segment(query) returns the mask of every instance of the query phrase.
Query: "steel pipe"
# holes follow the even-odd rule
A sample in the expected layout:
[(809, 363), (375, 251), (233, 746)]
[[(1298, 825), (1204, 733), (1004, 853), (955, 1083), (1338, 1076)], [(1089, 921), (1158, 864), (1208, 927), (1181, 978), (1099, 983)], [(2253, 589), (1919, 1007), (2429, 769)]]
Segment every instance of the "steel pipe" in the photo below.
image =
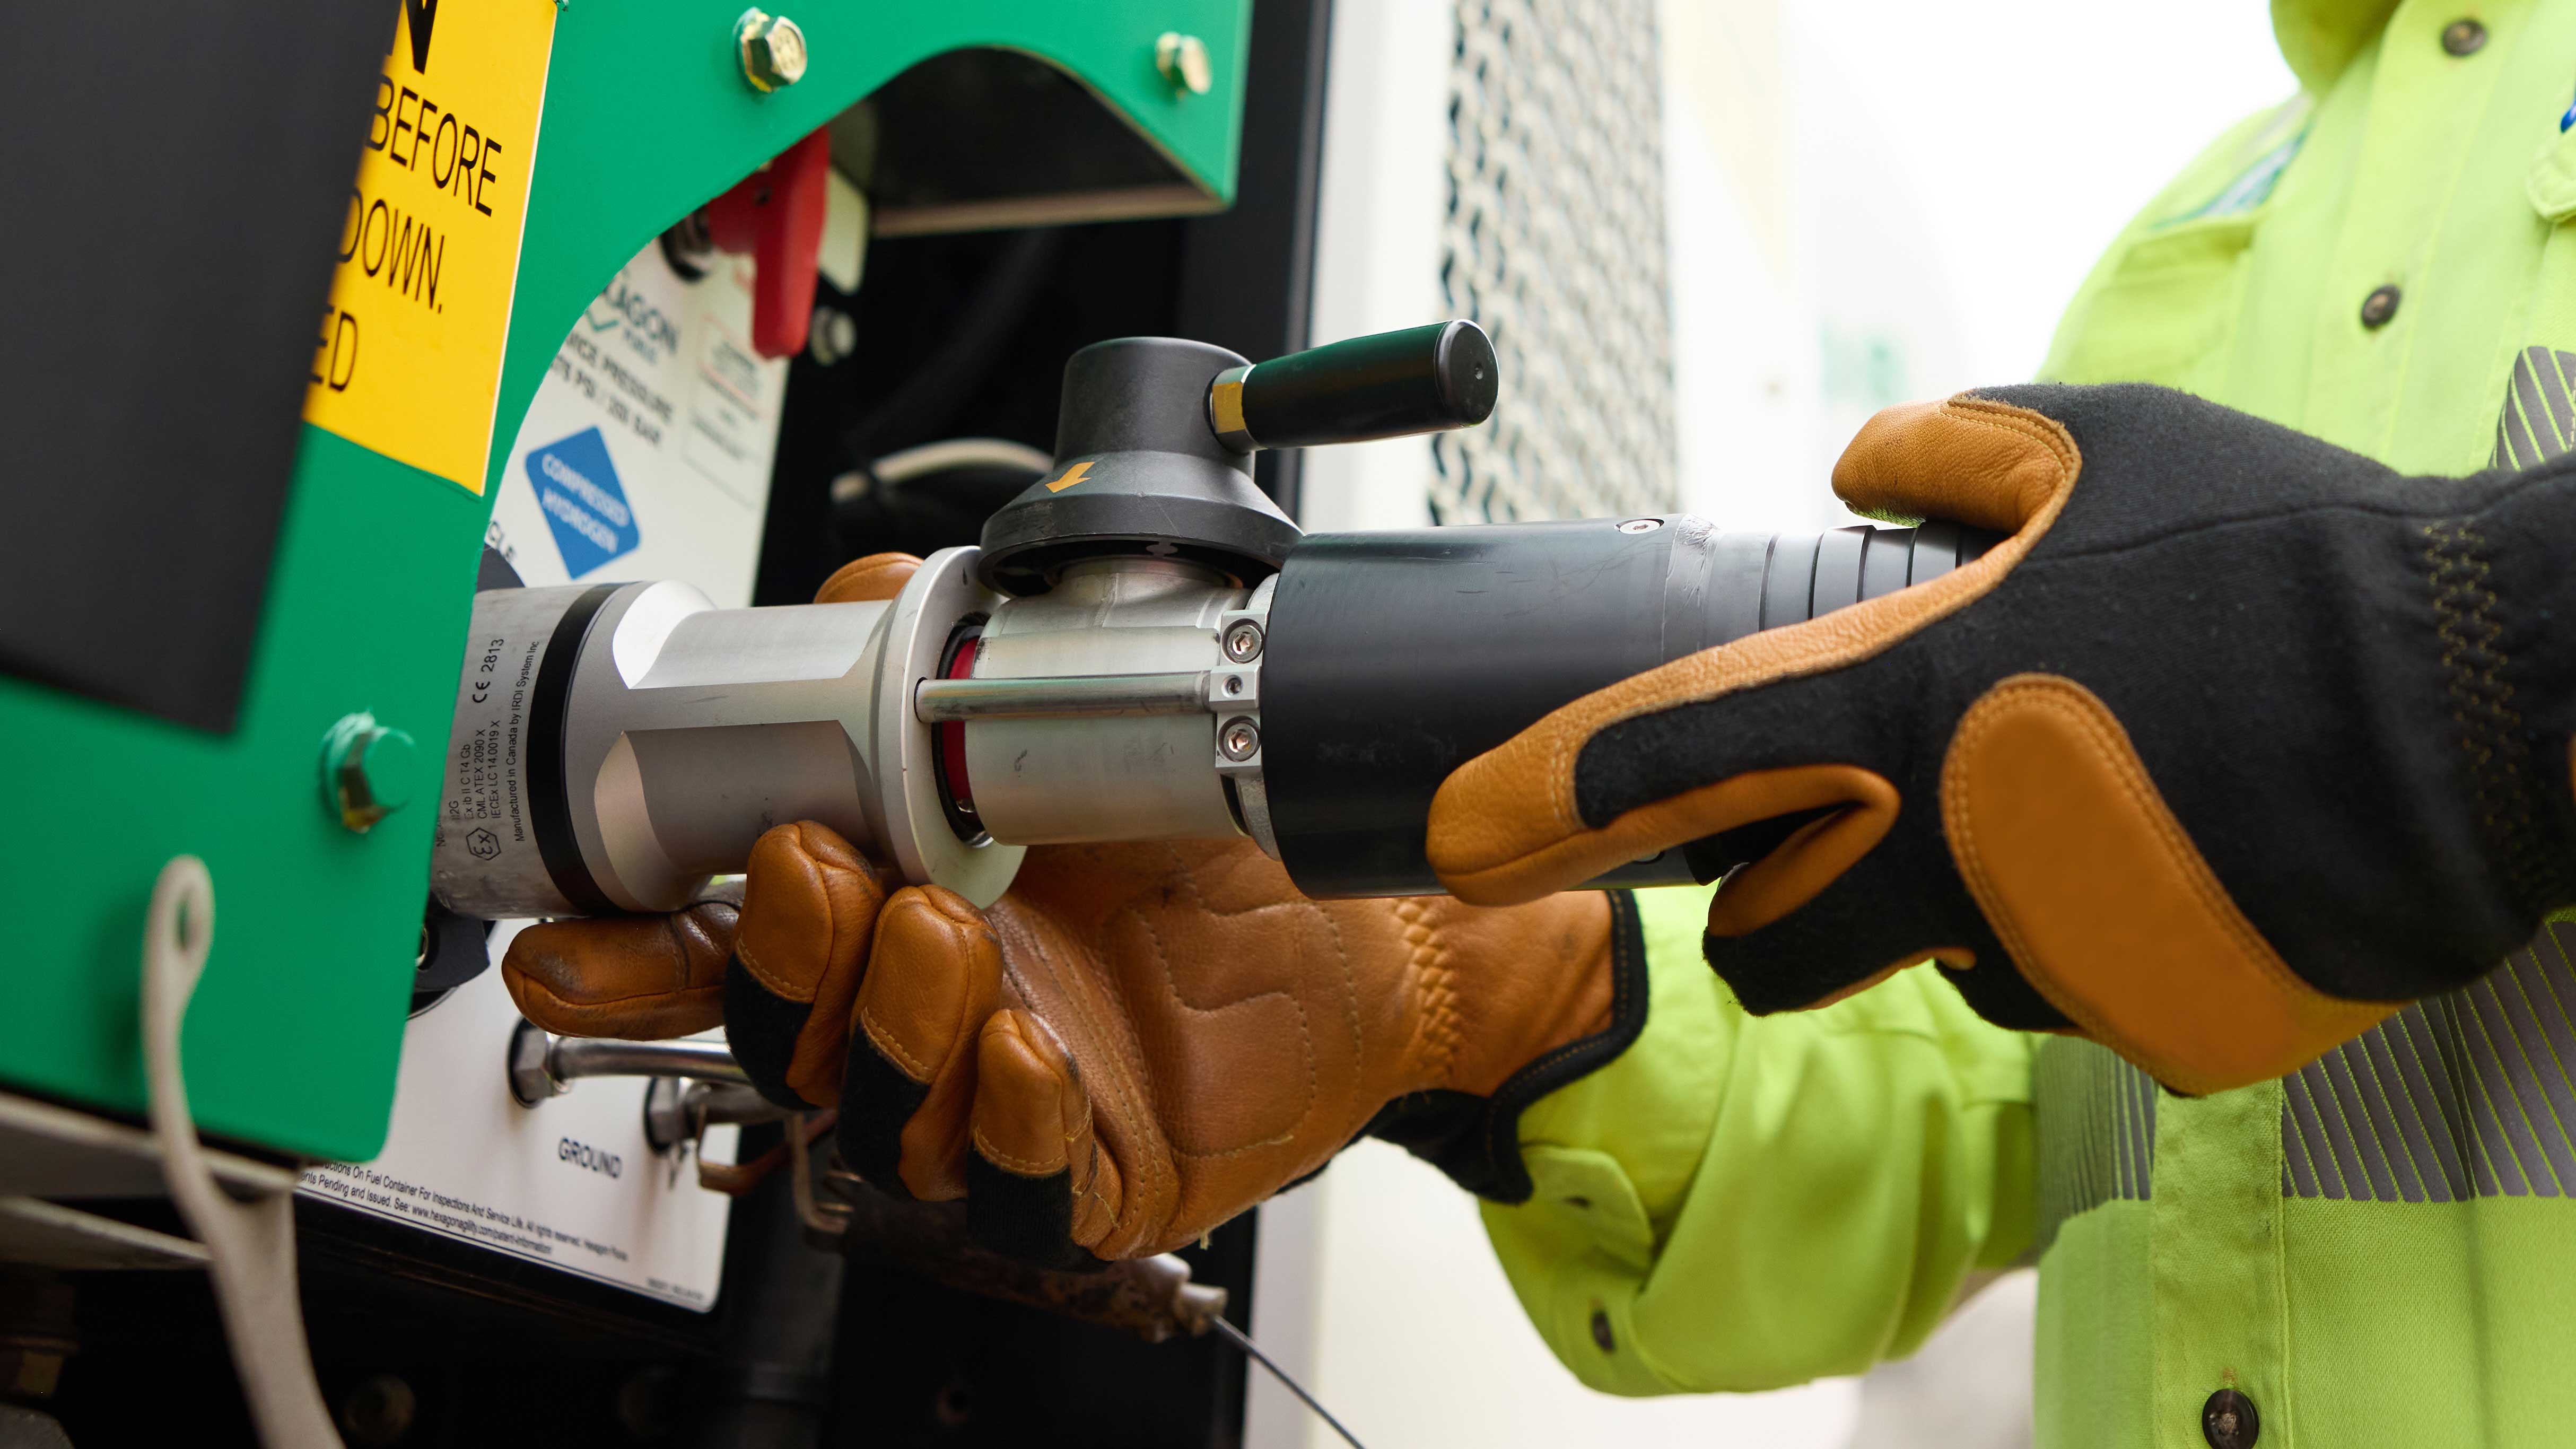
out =
[(556, 1037), (525, 1021), (513, 1032), (506, 1067), (511, 1090), (521, 1104), (531, 1106), (569, 1090), (571, 1083), (582, 1078), (620, 1076), (683, 1078), (749, 1087), (749, 1077), (724, 1042), (692, 1041), (639, 1041), (599, 1038)]
[(915, 713), (920, 722), (934, 724), (1001, 718), (1178, 715), (1206, 712), (1211, 671), (1017, 678), (928, 679), (916, 685)]

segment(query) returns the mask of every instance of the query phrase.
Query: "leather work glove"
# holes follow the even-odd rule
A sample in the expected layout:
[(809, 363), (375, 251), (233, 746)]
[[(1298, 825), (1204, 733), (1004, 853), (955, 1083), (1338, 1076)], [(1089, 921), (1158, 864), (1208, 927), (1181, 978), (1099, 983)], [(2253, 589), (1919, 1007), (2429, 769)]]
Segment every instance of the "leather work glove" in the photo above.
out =
[[(1310, 902), (1250, 842), (1034, 847), (1011, 890), (987, 911), (940, 887), (899, 887), (826, 826), (804, 821), (770, 830), (754, 847), (741, 908), (708, 902), (676, 916), (554, 922), (525, 929), (502, 962), (505, 981), (526, 1017), (549, 1030), (590, 1035), (671, 1036), (724, 1025), (734, 1052), (766, 1097), (797, 1109), (836, 1107), (843, 1160), (882, 1190), (929, 1200), (966, 1199), (969, 1231), (987, 1245), (1033, 1262), (1069, 1267), (1172, 1250), (1316, 1170), (1364, 1130), (1401, 1142), (1476, 1192), (1510, 1202), (1531, 1193), (1515, 1132), (1524, 1106), (1616, 1057), (1644, 1026), (1643, 947), (1626, 897), (1568, 893), (1509, 908), (1477, 908), (1446, 899)], [(889, 597), (912, 563), (880, 555), (837, 574), (821, 598)], [(850, 575), (868, 566), (881, 593), (854, 594)]]
[(1429, 858), (1458, 897), (1488, 904), (1530, 899), (1662, 848), (1708, 840), (1740, 864), (1714, 898), (1707, 957), (1750, 1011), (1824, 1004), (1928, 957), (1992, 1021), (2090, 1035), (2182, 1092), (2209, 1092), (2290, 1072), (2414, 998), (2470, 982), (2530, 939), (2547, 912), (2575, 901), (2576, 576), (2562, 560), (2576, 517), (2576, 456), (2524, 473), (2414, 479), (2317, 440), (2163, 388), (2030, 386), (1888, 410), (1866, 425), (1834, 472), (1836, 491), (1861, 512), (1936, 518), (2010, 532), (1984, 558), (1932, 582), (1676, 661), (1572, 703), (1450, 776), (1430, 815)]

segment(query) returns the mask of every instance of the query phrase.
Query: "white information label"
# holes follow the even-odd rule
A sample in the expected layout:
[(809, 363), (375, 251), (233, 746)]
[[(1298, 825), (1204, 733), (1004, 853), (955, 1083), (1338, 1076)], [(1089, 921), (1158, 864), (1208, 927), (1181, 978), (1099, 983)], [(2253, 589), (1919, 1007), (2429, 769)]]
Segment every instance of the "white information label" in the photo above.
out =
[[(758, 358), (749, 347), (751, 263), (719, 254), (695, 282), (677, 275), (655, 243), (636, 255), (576, 322), (520, 425), (487, 536), (529, 586), (674, 578), (696, 585), (721, 607), (747, 606), (753, 586), (788, 363)], [(489, 940), (494, 967), (424, 1010), (408, 1026), (387, 1147), (373, 1163), (326, 1165), (305, 1175), (304, 1193), (703, 1311), (719, 1290), (730, 1198), (700, 1188), (688, 1149), (656, 1154), (644, 1133), (645, 1078), (588, 1079), (534, 1108), (520, 1106), (507, 1088), (506, 1053), (520, 1019), (497, 967), (522, 922), (501, 922)], [(732, 1161), (737, 1129), (714, 1127), (702, 1148), (717, 1161)]]
[[(690, 1149), (655, 1153), (643, 1130), (644, 1078), (592, 1078), (533, 1108), (521, 1106), (508, 1089), (508, 1045), (520, 1018), (496, 967), (439, 999), (408, 1025), (387, 1146), (372, 1163), (324, 1165), (306, 1172), (300, 1191), (369, 1213), (702, 1311), (712, 1306), (720, 1284), (729, 1199), (699, 1187)], [(732, 1161), (737, 1128), (711, 1128), (703, 1148), (716, 1161)], [(522, 922), (496, 927), (491, 944), (496, 964)]]
[(657, 242), (637, 254), (576, 322), (529, 407), (502, 478), (489, 536), (528, 585), (680, 578), (696, 585), (722, 608), (750, 603), (788, 366), (786, 359), (761, 359), (750, 347), (753, 266), (748, 258), (716, 254), (695, 282), (674, 273)]

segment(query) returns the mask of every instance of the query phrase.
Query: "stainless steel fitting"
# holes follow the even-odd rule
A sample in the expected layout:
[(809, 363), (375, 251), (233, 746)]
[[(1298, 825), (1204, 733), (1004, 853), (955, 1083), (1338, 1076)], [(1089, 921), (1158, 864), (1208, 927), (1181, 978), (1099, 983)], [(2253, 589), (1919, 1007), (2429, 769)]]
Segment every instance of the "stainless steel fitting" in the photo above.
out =
[(1176, 558), (1118, 557), (1070, 563), (1045, 594), (1008, 599), (977, 584), (974, 548), (935, 553), (894, 601), (722, 610), (680, 583), (493, 591), (477, 597), (433, 852), (433, 885), (451, 910), (491, 918), (680, 909), (715, 875), (741, 871), (759, 834), (783, 822), (818, 820), (917, 882), (943, 885), (982, 906), (1006, 890), (1027, 844), (1248, 836), (1276, 854), (1261, 777), (1260, 684), (1270, 585), (1249, 593), (1214, 571)]

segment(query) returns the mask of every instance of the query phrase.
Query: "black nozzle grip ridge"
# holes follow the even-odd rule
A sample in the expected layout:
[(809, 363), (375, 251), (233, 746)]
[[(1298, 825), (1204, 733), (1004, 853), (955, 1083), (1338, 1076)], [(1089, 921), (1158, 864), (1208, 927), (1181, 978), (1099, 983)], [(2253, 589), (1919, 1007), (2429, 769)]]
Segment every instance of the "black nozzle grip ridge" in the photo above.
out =
[(1490, 338), (1472, 321), (1456, 320), (1346, 340), (1223, 373), (1210, 385), (1208, 419), (1219, 440), (1237, 451), (1366, 441), (1474, 426), (1491, 416), (1498, 395), (1499, 367)]

